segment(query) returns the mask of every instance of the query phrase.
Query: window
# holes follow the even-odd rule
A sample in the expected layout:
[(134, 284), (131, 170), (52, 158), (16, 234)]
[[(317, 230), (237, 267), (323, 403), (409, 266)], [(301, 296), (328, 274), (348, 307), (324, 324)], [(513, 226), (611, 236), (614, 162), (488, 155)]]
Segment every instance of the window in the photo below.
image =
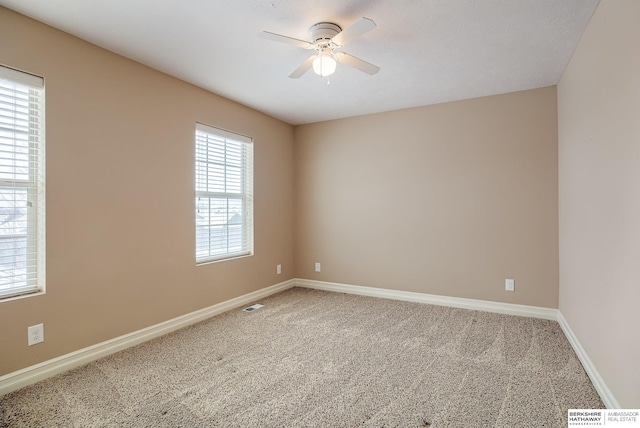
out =
[(42, 78), (6, 67), (0, 66), (0, 299), (44, 291), (45, 281), (45, 220), (44, 123), (44, 82)]
[(196, 158), (195, 163), (196, 217), (196, 262), (201, 263), (253, 254), (253, 144), (251, 138), (200, 124), (196, 124), (195, 141)]

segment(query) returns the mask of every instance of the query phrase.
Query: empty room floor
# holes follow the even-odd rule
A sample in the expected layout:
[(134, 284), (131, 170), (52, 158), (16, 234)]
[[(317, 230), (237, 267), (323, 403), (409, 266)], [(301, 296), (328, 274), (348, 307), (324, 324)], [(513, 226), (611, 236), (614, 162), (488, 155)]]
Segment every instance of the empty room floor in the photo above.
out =
[(46, 426), (108, 427), (119, 426), (161, 427), (266, 426), (364, 426), (497, 427), (566, 426), (569, 408), (605, 408), (558, 324), (553, 321), (300, 288), (293, 288), (259, 301), (265, 306), (251, 313), (236, 309), (17, 391), (0, 398), (0, 427)]

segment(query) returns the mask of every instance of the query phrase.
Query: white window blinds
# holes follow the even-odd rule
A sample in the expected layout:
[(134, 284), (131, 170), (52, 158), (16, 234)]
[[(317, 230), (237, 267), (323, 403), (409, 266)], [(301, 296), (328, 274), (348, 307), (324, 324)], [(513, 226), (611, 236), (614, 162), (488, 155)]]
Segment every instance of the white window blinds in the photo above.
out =
[(44, 290), (45, 282), (45, 214), (44, 127), (44, 82), (42, 78), (6, 67), (0, 66), (0, 299)]
[(200, 124), (196, 124), (195, 144), (196, 236), (196, 262), (200, 263), (253, 254), (253, 141), (248, 137)]

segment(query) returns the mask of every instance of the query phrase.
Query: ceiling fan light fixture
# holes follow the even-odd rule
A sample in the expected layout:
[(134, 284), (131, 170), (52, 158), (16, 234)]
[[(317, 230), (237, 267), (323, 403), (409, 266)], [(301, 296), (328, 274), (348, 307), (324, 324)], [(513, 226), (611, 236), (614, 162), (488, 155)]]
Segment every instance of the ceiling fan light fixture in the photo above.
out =
[(324, 77), (332, 75), (335, 72), (337, 64), (335, 60), (330, 54), (326, 53), (320, 53), (313, 61), (313, 69), (315, 73), (321, 77)]
[(313, 68), (315, 74), (321, 77), (331, 76), (336, 70), (337, 62), (356, 69), (370, 75), (376, 74), (381, 68), (341, 51), (334, 51), (341, 48), (345, 45), (376, 27), (374, 20), (364, 17), (344, 29), (336, 24), (329, 22), (320, 22), (310, 27), (309, 32), (311, 42), (266, 31), (260, 33), (263, 38), (289, 44), (309, 50), (314, 50), (318, 53), (309, 57), (290, 74), (289, 78), (296, 79), (302, 77), (309, 69)]

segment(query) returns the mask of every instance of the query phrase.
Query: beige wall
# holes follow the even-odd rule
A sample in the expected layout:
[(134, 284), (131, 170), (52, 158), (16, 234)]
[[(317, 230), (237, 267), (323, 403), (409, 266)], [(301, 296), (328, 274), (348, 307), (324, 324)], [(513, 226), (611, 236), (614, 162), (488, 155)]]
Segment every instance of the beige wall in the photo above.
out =
[[(293, 194), (293, 128), (289, 125), (128, 60), (0, 7), (0, 63), (46, 77), (47, 211), (47, 291), (46, 295), (0, 302), (0, 375), (292, 278), (293, 274), (292, 206)], [(255, 256), (196, 267), (194, 257), (194, 130), (196, 120), (251, 136), (255, 142)], [(27, 326), (42, 322), (45, 326), (45, 343), (27, 348)], [(283, 265), (283, 275), (274, 275), (277, 262)]]
[[(434, 294), (557, 308), (558, 297), (557, 156), (557, 110), (555, 86), (541, 89), (332, 121), (296, 127), (295, 170), (295, 276), (302, 278)], [(504, 278), (516, 279), (516, 292), (504, 292)], [(315, 261), (321, 262), (322, 272), (314, 272)]]
[(560, 310), (575, 333), (609, 388), (623, 407), (640, 408), (640, 54), (640, 2), (636, 0), (602, 0), (558, 86), (559, 139)]

